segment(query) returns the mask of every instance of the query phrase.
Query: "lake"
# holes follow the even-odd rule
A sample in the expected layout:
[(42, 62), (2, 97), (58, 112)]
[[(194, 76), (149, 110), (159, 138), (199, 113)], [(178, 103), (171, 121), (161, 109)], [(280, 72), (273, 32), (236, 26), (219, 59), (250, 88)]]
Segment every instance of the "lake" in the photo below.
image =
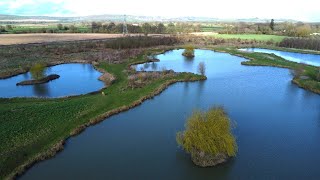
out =
[(320, 55), (318, 54), (308, 54), (292, 52), (282, 51), (274, 50), (270, 49), (256, 48), (242, 48), (244, 49), (239, 49), (239, 50), (251, 52), (258, 52), (267, 53), (271, 54), (272, 53), (285, 59), (291, 61), (299, 63), (303, 63), (315, 66), (320, 66)]
[(84, 94), (99, 90), (104, 87), (104, 83), (98, 79), (102, 73), (98, 72), (91, 64), (84, 64), (74, 63), (72, 64), (64, 64), (48, 67), (46, 70), (46, 75), (55, 74), (60, 75), (60, 78), (49, 82), (44, 84), (33, 85), (23, 86), (16, 86), (16, 83), (26, 80), (32, 79), (30, 72), (22, 74), (5, 79), (0, 79), (0, 97), (8, 98), (17, 97), (46, 97), (51, 98), (67, 96)]
[[(196, 72), (199, 62), (205, 62), (208, 80), (199, 82), (179, 83), (172, 85), (161, 94), (135, 108), (111, 117), (99, 124), (88, 128), (78, 136), (68, 139), (64, 150), (52, 159), (38, 163), (25, 173), (20, 179), (193, 179), (318, 179), (320, 175), (318, 164), (320, 160), (320, 96), (302, 89), (291, 83), (292, 77), (287, 69), (268, 67), (254, 67), (240, 65), (246, 59), (227, 54), (205, 50), (195, 50), (195, 59), (185, 59), (181, 54), (183, 50), (175, 50), (156, 56), (161, 61), (137, 66), (137, 69), (154, 70), (166, 68), (181, 71)], [(192, 163), (190, 156), (178, 147), (175, 138), (177, 131), (183, 130), (186, 119), (194, 109), (206, 110), (213, 105), (222, 105), (237, 126), (234, 132), (239, 148), (237, 156), (223, 165), (209, 168), (199, 168)]]

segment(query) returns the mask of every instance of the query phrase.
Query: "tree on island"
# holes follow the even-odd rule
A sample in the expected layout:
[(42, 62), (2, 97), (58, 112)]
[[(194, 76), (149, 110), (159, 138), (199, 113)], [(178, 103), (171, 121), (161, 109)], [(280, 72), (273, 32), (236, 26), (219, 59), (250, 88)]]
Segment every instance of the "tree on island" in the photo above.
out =
[(184, 52), (182, 54), (183, 56), (188, 57), (194, 57), (195, 56), (194, 53), (194, 47), (192, 45), (188, 45), (187, 47), (186, 45)]
[(225, 162), (230, 157), (235, 157), (237, 150), (237, 146), (235, 138), (231, 133), (231, 129), (233, 125), (231, 121), (226, 114), (222, 107), (215, 107), (210, 109), (206, 112), (199, 111), (195, 111), (187, 121), (185, 127), (186, 127), (185, 131), (178, 132), (176, 138), (178, 144), (187, 152), (191, 154), (191, 158), (194, 163), (195, 164), (202, 167), (213, 166)]
[(205, 75), (206, 67), (204, 62), (200, 62), (198, 66), (198, 71), (200, 74), (204, 76)]
[(45, 74), (46, 66), (42, 64), (38, 63), (34, 65), (33, 65), (30, 70), (31, 75), (33, 79), (38, 80), (44, 78)]

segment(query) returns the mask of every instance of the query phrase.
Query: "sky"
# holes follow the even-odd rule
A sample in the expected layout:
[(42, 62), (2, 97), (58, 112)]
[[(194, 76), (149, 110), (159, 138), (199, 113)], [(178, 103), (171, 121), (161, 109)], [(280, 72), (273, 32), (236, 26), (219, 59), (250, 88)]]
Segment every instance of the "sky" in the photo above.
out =
[(298, 20), (303, 21), (320, 21), (320, 0), (266, 0), (262, 1), (256, 0), (197, 0), (193, 1), (181, 0), (160, 0), (156, 1), (148, 0), (0, 0), (0, 14), (18, 15), (51, 16), (85, 16), (90, 15), (113, 14), (141, 15), (146, 16), (180, 17), (183, 16), (208, 17), (225, 19), (256, 18), (279, 19), (281, 18)]

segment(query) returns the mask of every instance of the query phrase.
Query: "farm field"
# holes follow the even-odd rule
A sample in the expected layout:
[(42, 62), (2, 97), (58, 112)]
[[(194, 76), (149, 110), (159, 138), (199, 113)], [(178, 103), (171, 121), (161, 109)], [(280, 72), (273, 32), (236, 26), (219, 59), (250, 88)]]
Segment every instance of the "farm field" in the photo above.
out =
[(66, 41), (85, 40), (100, 39), (115, 38), (123, 36), (122, 34), (73, 34), (69, 33), (59, 34), (51, 34), (42, 33), (38, 34), (1, 34), (0, 37), (0, 45), (8, 45), (19, 44), (40, 43), (51, 42)]
[(207, 32), (203, 32), (205, 33), (194, 33), (192, 34), (198, 35), (213, 36), (218, 38), (229, 39), (234, 39), (249, 40), (266, 41), (272, 40), (275, 42), (280, 42), (285, 38), (288, 36), (271, 35), (257, 34), (220, 34), (212, 32), (213, 33)]

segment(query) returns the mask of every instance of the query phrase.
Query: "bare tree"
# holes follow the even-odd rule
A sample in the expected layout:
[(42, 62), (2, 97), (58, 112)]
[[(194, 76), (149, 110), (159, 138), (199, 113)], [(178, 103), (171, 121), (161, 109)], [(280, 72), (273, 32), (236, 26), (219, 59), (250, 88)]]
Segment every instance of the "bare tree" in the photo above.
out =
[(205, 75), (206, 67), (204, 62), (200, 62), (198, 66), (198, 71), (201, 75)]

